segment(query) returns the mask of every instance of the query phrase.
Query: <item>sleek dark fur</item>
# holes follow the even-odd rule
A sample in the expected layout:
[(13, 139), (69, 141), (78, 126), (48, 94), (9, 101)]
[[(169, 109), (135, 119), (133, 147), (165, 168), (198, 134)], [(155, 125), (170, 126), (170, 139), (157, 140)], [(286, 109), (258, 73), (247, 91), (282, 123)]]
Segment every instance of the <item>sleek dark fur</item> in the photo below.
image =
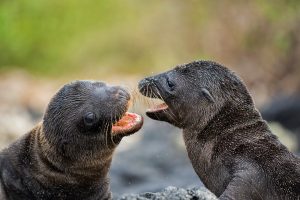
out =
[(189, 157), (196, 172), (207, 188), (222, 199), (300, 199), (300, 159), (289, 151), (272, 133), (256, 108), (246, 87), (240, 79), (231, 71), (215, 62), (207, 61), (196, 61), (188, 64), (177, 66), (172, 70), (141, 80), (139, 84), (140, 92), (145, 96), (162, 99), (168, 106), (167, 110), (155, 112), (149, 110), (147, 114), (151, 119), (165, 121), (183, 129), (183, 135)]
[(77, 81), (66, 85), (54, 96), (48, 106), (42, 122), (32, 130), (0, 153), (0, 199), (19, 200), (50, 200), (57, 199), (61, 200), (94, 199), (111, 199), (111, 195), (109, 185), (108, 173), (114, 150), (123, 136), (111, 136), (112, 123), (118, 120), (127, 109), (130, 96), (123, 88), (117, 86), (113, 87), (101, 82), (81, 81)]

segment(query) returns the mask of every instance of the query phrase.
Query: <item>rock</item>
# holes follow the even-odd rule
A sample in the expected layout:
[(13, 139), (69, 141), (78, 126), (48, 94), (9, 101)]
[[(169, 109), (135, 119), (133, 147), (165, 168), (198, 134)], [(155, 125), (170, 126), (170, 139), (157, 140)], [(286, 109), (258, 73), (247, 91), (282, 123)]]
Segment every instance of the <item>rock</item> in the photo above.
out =
[(153, 193), (133, 194), (124, 195), (117, 199), (118, 200), (168, 200), (170, 199), (175, 200), (216, 200), (217, 198), (215, 195), (205, 188), (204, 187), (187, 189), (179, 188), (171, 186), (170, 186), (159, 192)]

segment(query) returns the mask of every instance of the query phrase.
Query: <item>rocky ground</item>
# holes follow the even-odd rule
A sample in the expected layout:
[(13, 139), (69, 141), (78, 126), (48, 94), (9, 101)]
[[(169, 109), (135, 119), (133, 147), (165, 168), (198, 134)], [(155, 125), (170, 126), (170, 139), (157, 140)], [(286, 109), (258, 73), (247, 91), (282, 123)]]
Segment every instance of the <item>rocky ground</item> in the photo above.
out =
[(141, 194), (135, 195), (136, 194), (125, 195), (121, 196), (118, 200), (171, 200), (169, 199), (176, 200), (183, 200), (187, 199), (196, 200), (217, 200), (216, 196), (203, 187), (198, 189), (196, 188), (186, 189), (178, 188), (170, 186), (166, 188), (160, 192), (152, 193), (149, 192)]

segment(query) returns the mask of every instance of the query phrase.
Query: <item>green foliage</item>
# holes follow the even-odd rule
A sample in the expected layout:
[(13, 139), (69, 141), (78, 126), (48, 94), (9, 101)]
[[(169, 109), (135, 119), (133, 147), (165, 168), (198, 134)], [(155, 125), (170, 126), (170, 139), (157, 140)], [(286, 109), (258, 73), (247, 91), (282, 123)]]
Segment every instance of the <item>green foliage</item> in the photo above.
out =
[(24, 66), (30, 70), (37, 70), (43, 72), (51, 71), (52, 67), (59, 67), (63, 62), (65, 53), (70, 45), (78, 35), (82, 35), (96, 27), (98, 29), (103, 29), (109, 26), (118, 16), (115, 12), (115, 5), (111, 5), (111, 1), (79, 1), (67, 0), (61, 1), (57, 0), (51, 1), (39, 0), (6, 1), (1, 4), (0, 11), (0, 33), (1, 43), (0, 48), (1, 52), (0, 59), (1, 65), (11, 65)]
[[(295, 0), (283, 1), (253, 1), (252, 3), (242, 4), (237, 1), (231, 1), (213, 2), (208, 0), (187, 2), (179, 1), (153, 1), (131, 0), (126, 1), (118, 0), (113, 1), (107, 0), (88, 0), (84, 1), (72, 0), (2, 0), (0, 7), (0, 70), (7, 70), (11, 68), (22, 68), (32, 73), (47, 75), (60, 75), (90, 71), (120, 73), (147, 73), (155, 71), (157, 67), (184, 62), (200, 58), (222, 58), (213, 47), (217, 49), (219, 44), (215, 45), (216, 39), (210, 36), (214, 34), (219, 37), (223, 33), (226, 37), (226, 28), (228, 21), (235, 20), (233, 15), (231, 19), (227, 19), (230, 8), (248, 10), (249, 4), (254, 15), (258, 14), (270, 24), (294, 22), (299, 14), (299, 1)], [(265, 31), (258, 32), (259, 27), (252, 27), (243, 37), (237, 36), (236, 48), (240, 48), (241, 44), (245, 46), (246, 51), (257, 48)], [(285, 31), (279, 31), (273, 38), (271, 46), (287, 51), (290, 45), (289, 34)], [(233, 34), (244, 34), (234, 30), (231, 30)], [(243, 10), (239, 13), (243, 17)], [(225, 39), (222, 43), (227, 44)]]

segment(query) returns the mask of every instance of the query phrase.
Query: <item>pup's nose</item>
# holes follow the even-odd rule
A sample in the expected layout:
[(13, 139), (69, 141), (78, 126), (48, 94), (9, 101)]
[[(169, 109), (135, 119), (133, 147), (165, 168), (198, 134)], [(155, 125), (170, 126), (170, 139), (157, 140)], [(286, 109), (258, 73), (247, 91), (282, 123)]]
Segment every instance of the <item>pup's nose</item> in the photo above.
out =
[(143, 80), (139, 81), (138, 88), (141, 93), (144, 89), (145, 90), (146, 87), (152, 82), (150, 78), (144, 78), (146, 79), (141, 79)]

